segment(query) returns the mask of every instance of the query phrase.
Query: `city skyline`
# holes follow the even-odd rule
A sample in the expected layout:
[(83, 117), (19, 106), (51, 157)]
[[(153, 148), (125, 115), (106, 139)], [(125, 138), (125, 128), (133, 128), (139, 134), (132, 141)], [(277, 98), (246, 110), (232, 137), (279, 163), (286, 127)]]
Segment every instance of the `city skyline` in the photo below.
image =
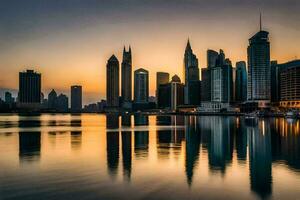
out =
[[(57, 28), (44, 35), (31, 27), (25, 30), (27, 35), (18, 36), (14, 33), (10, 35), (0, 34), (3, 36), (0, 59), (2, 60), (0, 71), (7, 75), (0, 78), (2, 93), (7, 89), (17, 89), (18, 82), (17, 72), (30, 68), (43, 74), (42, 81), (42, 91), (48, 94), (53, 88), (57, 91), (69, 94), (69, 86), (77, 84), (83, 86), (84, 96), (84, 104), (94, 102), (105, 98), (105, 85), (100, 82), (105, 79), (105, 64), (110, 55), (115, 54), (121, 61), (123, 45), (131, 45), (133, 52), (132, 58), (133, 66), (132, 71), (142, 67), (149, 70), (149, 91), (150, 95), (155, 95), (156, 71), (168, 71), (172, 77), (175, 73), (182, 79), (183, 54), (187, 39), (189, 37), (194, 51), (199, 60), (199, 68), (206, 68), (206, 50), (211, 49), (215, 50), (222, 49), (226, 52), (227, 57), (231, 59), (233, 63), (247, 60), (247, 52), (248, 38), (259, 30), (259, 10), (263, 10), (263, 29), (270, 32), (271, 50), (271, 60), (277, 60), (281, 63), (295, 59), (300, 50), (296, 38), (298, 31), (295, 22), (297, 15), (292, 15), (290, 20), (283, 17), (277, 18), (287, 12), (288, 3), (281, 8), (277, 5), (282, 1), (275, 1), (276, 9), (272, 10), (255, 8), (246, 12), (249, 16), (242, 15), (240, 19), (234, 18), (234, 13), (223, 20), (227, 22), (226, 26), (217, 27), (218, 23), (216, 19), (221, 14), (217, 12), (216, 16), (208, 16), (204, 18), (195, 14), (195, 9), (191, 9), (191, 14), (186, 17), (182, 15), (176, 16), (170, 16), (160, 22), (155, 21), (155, 12), (149, 12), (149, 19), (143, 26), (139, 21), (131, 22), (132, 16), (124, 19), (114, 18), (116, 23), (101, 26), (107, 33), (103, 35), (99, 30), (91, 28), (92, 24), (86, 26), (89, 31), (82, 30), (61, 32)], [(182, 13), (186, 13), (188, 8), (194, 5), (199, 9), (199, 2), (192, 1), (187, 3)], [(103, 21), (95, 15), (94, 22), (100, 26)], [(18, 24), (25, 22), (16, 16), (13, 20)], [(240, 27), (239, 34), (232, 34), (233, 28)], [(300, 4), (290, 0), (295, 9)], [(128, 6), (136, 9), (132, 2), (128, 2)], [(120, 16), (127, 16), (128, 12), (120, 12)], [(178, 25), (178, 31), (173, 31), (173, 25)], [(14, 25), (10, 25), (6, 31), (13, 30)], [(153, 31), (145, 25), (154, 25)], [(86, 34), (81, 35), (82, 31), (87, 33), (92, 39), (88, 38)], [(121, 34), (121, 29), (123, 36), (115, 37), (116, 33)], [(36, 17), (40, 14), (38, 12), (30, 17)], [(114, 34), (111, 37), (107, 35), (109, 31)], [(140, 33), (141, 37), (137, 37), (135, 31)], [(75, 47), (71, 46), (76, 38)], [(3, 16), (10, 14), (4, 11)], [(85, 20), (92, 19), (87, 15)], [(240, 4), (238, 8), (245, 10)], [(108, 43), (102, 43), (105, 38)], [(163, 4), (161, 10), (167, 6)], [(221, 28), (227, 30), (219, 32)], [(68, 72), (68, 79), (64, 76)], [(156, 7), (159, 1), (152, 6)], [(33, 10), (38, 9), (31, 5)], [(6, 17), (1, 23), (5, 23)], [(42, 24), (38, 23), (37, 28)], [(67, 7), (71, 9), (69, 3)], [(118, 9), (125, 5), (120, 5)], [(61, 16), (63, 20), (66, 16)]]

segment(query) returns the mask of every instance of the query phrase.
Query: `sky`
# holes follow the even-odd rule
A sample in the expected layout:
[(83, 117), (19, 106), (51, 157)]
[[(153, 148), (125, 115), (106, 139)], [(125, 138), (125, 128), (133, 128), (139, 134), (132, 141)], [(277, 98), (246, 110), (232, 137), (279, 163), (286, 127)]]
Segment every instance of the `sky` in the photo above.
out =
[(270, 32), (271, 52), (271, 59), (281, 62), (292, 60), (300, 56), (300, 0), (152, 0), (10, 0), (0, 0), (0, 97), (6, 90), (13, 91), (15, 95), (18, 88), (18, 72), (27, 69), (34, 69), (42, 74), (42, 90), (47, 96), (51, 89), (55, 89), (58, 93), (62, 92), (69, 95), (71, 85), (79, 84), (83, 86), (83, 100), (85, 104), (105, 99), (106, 77), (106, 62), (111, 55), (115, 54), (121, 63), (123, 47), (131, 45), (133, 57), (133, 70), (142, 67), (150, 71), (150, 95), (155, 95), (155, 76), (157, 71), (169, 72), (171, 76), (177, 74), (182, 77), (184, 49), (188, 38), (195, 53), (199, 60), (199, 67), (206, 67), (206, 49), (224, 50), (225, 54), (234, 63), (241, 60), (247, 60), (247, 51), (248, 39), (259, 30), (259, 13), (262, 11), (263, 29)]

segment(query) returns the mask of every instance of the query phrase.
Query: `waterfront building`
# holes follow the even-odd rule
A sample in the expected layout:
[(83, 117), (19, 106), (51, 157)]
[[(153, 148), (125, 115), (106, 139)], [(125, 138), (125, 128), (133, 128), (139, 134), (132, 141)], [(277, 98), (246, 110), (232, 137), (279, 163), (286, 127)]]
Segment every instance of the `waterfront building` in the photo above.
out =
[(211, 101), (216, 102), (228, 103), (232, 102), (233, 92), (233, 84), (232, 69), (232, 65), (230, 60), (229, 59), (225, 59), (225, 55), (223, 51), (224, 50), (220, 50), (215, 66), (210, 69), (211, 73)]
[(76, 85), (72, 86), (71, 87), (71, 112), (80, 112), (82, 109), (82, 86)]
[(5, 92), (5, 103), (9, 105), (13, 104), (15, 101), (15, 99), (13, 98), (11, 93), (9, 92)]
[(235, 76), (235, 101), (238, 102), (245, 102), (247, 99), (247, 75), (246, 66), (246, 62), (242, 61), (240, 61), (236, 63)]
[(203, 102), (207, 102), (211, 101), (211, 81), (210, 68), (202, 68), (201, 71), (201, 101)]
[(196, 87), (189, 87), (190, 83), (195, 81), (199, 81), (199, 73), (198, 60), (195, 54), (194, 54), (190, 44), (190, 41), (188, 40), (185, 51), (184, 58), (184, 64), (183, 75), (185, 87), (185, 101), (184, 99), (185, 104), (190, 104), (192, 103), (192, 99), (195, 95), (196, 97), (195, 93), (199, 93), (201, 91), (197, 90), (193, 90), (191, 89)]
[(248, 54), (248, 101), (250, 102), (254, 102), (258, 103), (258, 107), (268, 107), (270, 102), (271, 96), (271, 89), (270, 85), (271, 85), (270, 81), (271, 77), (270, 60), (270, 44), (268, 35), (270, 34), (266, 31), (262, 31), (261, 24), (260, 22), (260, 31), (253, 36), (249, 39)]
[(279, 69), (279, 85), (280, 105), (281, 107), (290, 108), (295, 108), (300, 109), (300, 60), (296, 60), (278, 65)]
[(40, 107), (41, 99), (41, 74), (36, 72), (33, 71), (35, 70), (27, 70), (24, 72), (20, 72), (19, 75), (19, 96), (18, 94), (19, 107), (26, 108), (38, 108)]
[(106, 66), (107, 70), (106, 79), (106, 87), (107, 103), (107, 107), (111, 108), (115, 107), (115, 108), (119, 107), (119, 62), (115, 55), (112, 55), (109, 59)]
[(57, 94), (53, 88), (52, 90), (48, 95), (48, 108), (50, 109), (54, 109), (56, 108)]
[(158, 98), (158, 93), (159, 87), (160, 85), (169, 83), (169, 73), (165, 72), (157, 72), (156, 75), (156, 97), (157, 101), (159, 97)]
[(148, 103), (149, 93), (149, 72), (146, 70), (142, 68), (141, 68), (134, 71), (134, 102), (137, 104), (146, 104)]
[(179, 105), (183, 105), (184, 103), (184, 84), (182, 83), (181, 82), (180, 78), (176, 75), (174, 75), (169, 83), (160, 85), (158, 91), (158, 98), (157, 103), (159, 108), (168, 108), (172, 110), (176, 110)]
[(271, 101), (273, 104), (274, 105), (278, 105), (278, 104), (280, 100), (280, 93), (279, 95), (280, 88), (279, 81), (280, 77), (279, 76), (280, 70), (279, 70), (280, 68), (277, 61), (271, 61)]
[(121, 69), (121, 91), (122, 103), (122, 107), (125, 108), (129, 109), (131, 108), (132, 94), (132, 59), (131, 48), (129, 45), (129, 49), (127, 52), (125, 46), (123, 52), (123, 57)]
[(67, 112), (69, 108), (68, 105), (69, 107), (68, 101), (68, 97), (66, 95), (62, 94), (61, 94), (57, 96), (56, 103), (56, 109), (61, 112)]

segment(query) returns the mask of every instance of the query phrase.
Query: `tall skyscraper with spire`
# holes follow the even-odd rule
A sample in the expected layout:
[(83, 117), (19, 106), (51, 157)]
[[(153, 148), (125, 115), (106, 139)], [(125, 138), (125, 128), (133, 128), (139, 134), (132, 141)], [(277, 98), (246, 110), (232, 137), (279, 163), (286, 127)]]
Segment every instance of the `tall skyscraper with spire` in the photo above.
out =
[(106, 67), (107, 72), (106, 77), (107, 81), (106, 86), (107, 104), (108, 107), (110, 108), (115, 107), (119, 107), (119, 62), (115, 55), (112, 55), (108, 61)]
[(125, 47), (124, 45), (123, 54), (121, 77), (121, 88), (122, 106), (124, 108), (129, 108), (131, 107), (132, 95), (132, 59), (131, 48), (129, 45), (129, 49), (127, 52)]
[(200, 88), (198, 87), (194, 87), (194, 85), (200, 85), (199, 80), (199, 73), (198, 60), (191, 47), (189, 39), (188, 40), (185, 51), (184, 58), (184, 63), (183, 76), (185, 87), (185, 92), (184, 97), (185, 95), (184, 103), (187, 104), (191, 104), (191, 103), (195, 104), (194, 98), (195, 96), (199, 97), (199, 103), (200, 101)]
[(270, 84), (271, 77), (270, 54), (270, 44), (268, 35), (270, 34), (266, 31), (262, 30), (261, 14), (260, 16), (260, 31), (253, 36), (249, 39), (248, 54), (248, 101), (252, 102), (256, 102), (262, 107), (266, 106), (270, 100), (271, 96), (271, 92)]

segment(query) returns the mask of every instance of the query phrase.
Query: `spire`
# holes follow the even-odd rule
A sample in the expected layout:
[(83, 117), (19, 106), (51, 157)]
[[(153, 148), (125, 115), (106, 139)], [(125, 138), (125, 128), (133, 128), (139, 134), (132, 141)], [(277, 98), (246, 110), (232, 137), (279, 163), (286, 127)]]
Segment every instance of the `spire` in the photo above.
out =
[(129, 53), (131, 53), (131, 46), (129, 44)]
[(123, 53), (123, 55), (126, 51), (125, 45), (124, 44)]
[(186, 46), (186, 50), (191, 49), (190, 41), (188, 37), (187, 45)]
[(262, 31), (262, 15), (260, 11), (260, 31)]

